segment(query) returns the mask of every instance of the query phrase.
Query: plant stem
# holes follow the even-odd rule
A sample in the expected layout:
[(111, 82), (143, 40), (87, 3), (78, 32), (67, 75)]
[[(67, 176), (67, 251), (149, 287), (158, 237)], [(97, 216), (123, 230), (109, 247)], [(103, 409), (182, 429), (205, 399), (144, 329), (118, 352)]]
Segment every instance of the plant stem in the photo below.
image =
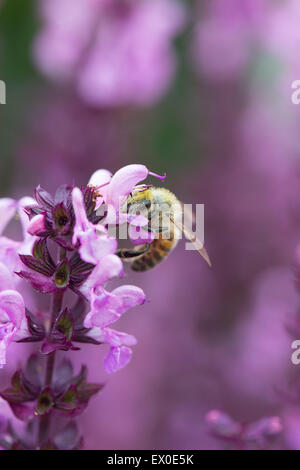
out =
[[(51, 411), (46, 414), (40, 417), (39, 428), (39, 434), (38, 438), (39, 446), (44, 442), (46, 442), (48, 437), (50, 425), (51, 417)], [(50, 332), (60, 311), (61, 311), (63, 298), (63, 290), (59, 290), (54, 293), (52, 302), (51, 325), (49, 332)], [(51, 386), (54, 368), (55, 360), (55, 351), (48, 355), (46, 365), (46, 371), (44, 385), (46, 387)]]

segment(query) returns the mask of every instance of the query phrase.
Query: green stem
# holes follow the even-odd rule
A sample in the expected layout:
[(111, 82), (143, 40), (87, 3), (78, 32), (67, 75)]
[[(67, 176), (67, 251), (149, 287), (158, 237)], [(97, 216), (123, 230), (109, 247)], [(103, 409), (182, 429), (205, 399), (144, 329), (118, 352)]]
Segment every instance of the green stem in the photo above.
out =
[[(51, 416), (51, 411), (46, 414), (40, 417), (39, 428), (39, 447), (43, 443), (47, 441), (49, 433), (50, 428)], [(64, 294), (63, 290), (59, 290), (54, 293), (53, 298), (52, 305), (51, 322), (51, 326), (48, 333), (50, 333), (53, 326), (57, 317), (60, 312), (62, 307), (63, 295)], [(44, 387), (51, 386), (53, 375), (55, 360), (55, 351), (47, 356), (46, 369)]]

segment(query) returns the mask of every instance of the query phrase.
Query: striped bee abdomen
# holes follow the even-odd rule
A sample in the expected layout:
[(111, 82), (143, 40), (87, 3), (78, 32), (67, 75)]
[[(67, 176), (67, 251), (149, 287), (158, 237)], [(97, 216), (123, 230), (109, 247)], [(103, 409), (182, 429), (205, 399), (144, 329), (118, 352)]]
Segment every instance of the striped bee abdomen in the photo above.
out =
[(131, 266), (132, 270), (141, 272), (153, 268), (162, 261), (163, 261), (176, 245), (177, 240), (173, 237), (169, 239), (156, 239), (151, 243), (147, 252), (143, 255), (137, 259), (132, 262)]

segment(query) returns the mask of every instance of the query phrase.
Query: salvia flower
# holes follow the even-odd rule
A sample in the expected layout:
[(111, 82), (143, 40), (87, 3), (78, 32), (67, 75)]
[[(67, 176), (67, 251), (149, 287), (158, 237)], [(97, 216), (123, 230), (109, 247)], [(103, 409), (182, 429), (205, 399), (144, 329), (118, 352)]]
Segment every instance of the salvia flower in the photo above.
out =
[[(35, 204), (26, 206), (26, 210), (31, 220), (27, 231), (41, 238), (51, 238), (62, 247), (68, 250), (73, 250), (72, 242), (73, 232), (75, 221), (75, 215), (72, 203), (72, 195), (73, 187), (64, 185), (57, 190), (54, 198), (40, 186), (35, 189)], [(89, 186), (83, 191), (84, 205), (85, 203), (86, 216), (92, 223), (96, 223), (100, 220), (96, 215), (94, 211), (95, 207), (94, 192)]]
[[(112, 327), (128, 310), (145, 302), (147, 298), (141, 288), (127, 284), (109, 290), (109, 280), (123, 277), (123, 264), (117, 253), (118, 240), (109, 233), (109, 225), (125, 223), (137, 228), (147, 225), (148, 220), (140, 214), (127, 213), (123, 206), (129, 194), (138, 187), (138, 183), (151, 176), (164, 180), (165, 176), (158, 176), (143, 165), (128, 165), (113, 175), (106, 170), (98, 170), (85, 188), (63, 185), (52, 195), (38, 185), (33, 198), (25, 198), (18, 202), (8, 199), (0, 200), (0, 231), (4, 230), (16, 214), (22, 223), (23, 241), (14, 241), (4, 236), (0, 236), (0, 368), (5, 364), (7, 348), (12, 341), (27, 343), (40, 343), (39, 353), (29, 357), (25, 367), (17, 370), (11, 380), (11, 386), (0, 392), (0, 396), (6, 401), (17, 418), (30, 423), (21, 437), (10, 427), (1, 445), (8, 449), (42, 449), (79, 448), (83, 445), (77, 429), (65, 427), (51, 433), (45, 423), (52, 414), (74, 418), (83, 412), (92, 396), (102, 390), (102, 384), (87, 383), (87, 370), (84, 365), (78, 375), (74, 375), (72, 364), (65, 360), (54, 368), (54, 356), (57, 351), (78, 351), (80, 344), (107, 345), (109, 349), (104, 360), (104, 368), (107, 373), (115, 372), (128, 364), (132, 356), (132, 347), (138, 342), (133, 335), (116, 330)], [(52, 311), (46, 314), (38, 308), (37, 302), (27, 305), (27, 291), (30, 287), (52, 298)], [(69, 442), (67, 436), (70, 431), (74, 438)]]
[(269, 4), (264, 0), (245, 0), (241, 2), (238, 0), (228, 0), (226, 3), (221, 0), (211, 0), (205, 8), (195, 28), (192, 50), (193, 57), (196, 67), (201, 75), (206, 77), (213, 82), (227, 81), (234, 80), (241, 77), (249, 63), (253, 58), (255, 50), (254, 46), (259, 40), (264, 29), (264, 22)]
[[(150, 175), (162, 179), (166, 178), (149, 171), (145, 165), (128, 165), (112, 175), (106, 170), (99, 170), (93, 174), (86, 189), (64, 186), (58, 189), (54, 197), (39, 186), (35, 191), (35, 203), (26, 207), (30, 222), (26, 231), (37, 238), (30, 255), (19, 255), (24, 268), (17, 272), (19, 277), (30, 282), (33, 288), (43, 293), (53, 294), (65, 291), (69, 289), (84, 299), (90, 301), (91, 307), (87, 315), (76, 315), (72, 308), (61, 311), (47, 336), (31, 313), (28, 319), (35, 327), (31, 326), (31, 335), (25, 340), (44, 339), (41, 352), (49, 354), (58, 349), (79, 349), (73, 344), (78, 342), (105, 343), (111, 347), (105, 359), (105, 368), (109, 373), (123, 367), (129, 362), (132, 353), (130, 347), (137, 343), (133, 336), (111, 329), (110, 325), (115, 322), (130, 308), (144, 303), (146, 299), (142, 290), (134, 286), (122, 286), (110, 292), (104, 288), (104, 284), (112, 278), (123, 274), (123, 267), (120, 258), (116, 256), (117, 240), (109, 235), (106, 226), (113, 222), (118, 223), (128, 222), (135, 226), (147, 224), (147, 220), (141, 216), (129, 216), (121, 210), (122, 205), (131, 191), (142, 181)], [(64, 256), (60, 258), (59, 262), (55, 261), (48, 246), (51, 240), (65, 250)], [(112, 218), (112, 210), (116, 217)]]
[(0, 262), (0, 280), (2, 289), (0, 293), (0, 368), (6, 364), (6, 352), (9, 345), (13, 340), (18, 340), (22, 337), (22, 333), (27, 333), (25, 310), (25, 306), (23, 298), (20, 293), (14, 290), (14, 283), (11, 275), (7, 268)]
[(241, 423), (236, 421), (223, 411), (217, 410), (211, 410), (207, 414), (205, 419), (211, 434), (218, 439), (224, 442), (231, 443), (236, 447), (241, 449), (258, 448), (260, 449), (265, 448), (272, 444), (282, 433), (283, 427), (281, 420), (278, 416), (265, 417), (257, 421), (249, 423)]
[[(24, 210), (27, 205), (35, 205), (34, 199), (29, 197), (24, 197), (17, 201), (9, 198), (4, 198), (0, 199), (0, 258), (4, 257), (6, 264), (9, 259), (9, 262), (15, 263), (18, 252), (26, 253), (30, 253), (35, 239), (28, 231), (28, 228), (30, 223), (27, 215), (26, 215)], [(20, 220), (21, 224), (23, 239), (20, 243), (9, 239), (2, 235), (8, 225), (14, 218)]]
[(92, 291), (91, 296), (91, 310), (87, 315), (84, 322), (84, 326), (91, 329), (88, 335), (99, 342), (109, 344), (110, 350), (104, 361), (106, 372), (114, 372), (119, 369), (124, 367), (129, 362), (132, 353), (130, 347), (136, 344), (136, 340), (134, 336), (111, 329), (110, 325), (114, 323), (130, 308), (143, 304), (146, 300), (144, 292), (138, 287), (128, 285), (124, 285), (115, 289), (111, 292), (106, 291), (104, 288), (98, 289), (97, 293)]
[(101, 170), (93, 174), (89, 183), (99, 189), (101, 196), (101, 200), (102, 206), (98, 204), (98, 209), (97, 213), (103, 217), (105, 217), (103, 223), (108, 225), (113, 224), (121, 224), (127, 222), (129, 225), (129, 234), (131, 241), (135, 244), (150, 242), (153, 240), (153, 235), (146, 230), (142, 230), (143, 227), (147, 226), (148, 222), (147, 218), (142, 214), (132, 214), (122, 211), (122, 209), (127, 197), (136, 187), (138, 183), (145, 180), (149, 175), (164, 181), (166, 174), (162, 176), (152, 172), (144, 165), (138, 164), (132, 164), (124, 167), (119, 170), (111, 177), (105, 170)]
[[(0, 368), (6, 364), (6, 355), (7, 349), (12, 341), (18, 341), (28, 334), (27, 319), (26, 320), (25, 306), (17, 276), (15, 275), (15, 271), (21, 267), (21, 262), (19, 257), (20, 253), (30, 253), (36, 238), (27, 233), (29, 221), (24, 211), (24, 207), (28, 204), (34, 204), (34, 199), (25, 197), (17, 201), (7, 198), (0, 199), (0, 229), (1, 233), (0, 240)], [(21, 223), (23, 241), (14, 241), (2, 235), (4, 231), (13, 218), (18, 218)]]
[(38, 67), (48, 76), (56, 81), (67, 82), (73, 81), (80, 96), (87, 103), (98, 107), (135, 105), (140, 106), (148, 106), (156, 103), (166, 92), (175, 74), (176, 60), (172, 45), (173, 38), (183, 29), (185, 22), (185, 9), (182, 2), (175, 0), (125, 0), (118, 2), (107, 0), (76, 0), (76, 8), (72, 0), (54, 0), (50, 2), (43, 0), (40, 4), (40, 11), (43, 21), (43, 26), (34, 43), (33, 54)]
[(95, 225), (90, 222), (87, 217), (82, 193), (78, 188), (74, 188), (72, 195), (72, 199), (76, 222), (74, 228), (72, 241), (74, 246), (79, 240), (80, 244), (79, 252), (81, 257), (85, 262), (97, 265), (103, 257), (109, 254), (113, 254), (117, 248), (117, 243), (115, 239), (108, 236), (106, 229), (100, 225)]

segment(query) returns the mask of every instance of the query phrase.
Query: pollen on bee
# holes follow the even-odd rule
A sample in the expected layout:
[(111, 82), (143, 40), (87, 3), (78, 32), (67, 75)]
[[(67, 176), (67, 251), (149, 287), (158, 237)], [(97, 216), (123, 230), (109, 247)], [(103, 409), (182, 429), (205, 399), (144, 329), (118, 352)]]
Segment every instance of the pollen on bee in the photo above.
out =
[(99, 192), (99, 191), (96, 186), (90, 185), (87, 186), (93, 190), (93, 192), (92, 199), (94, 203), (97, 202), (97, 198), (102, 197), (104, 196)]

